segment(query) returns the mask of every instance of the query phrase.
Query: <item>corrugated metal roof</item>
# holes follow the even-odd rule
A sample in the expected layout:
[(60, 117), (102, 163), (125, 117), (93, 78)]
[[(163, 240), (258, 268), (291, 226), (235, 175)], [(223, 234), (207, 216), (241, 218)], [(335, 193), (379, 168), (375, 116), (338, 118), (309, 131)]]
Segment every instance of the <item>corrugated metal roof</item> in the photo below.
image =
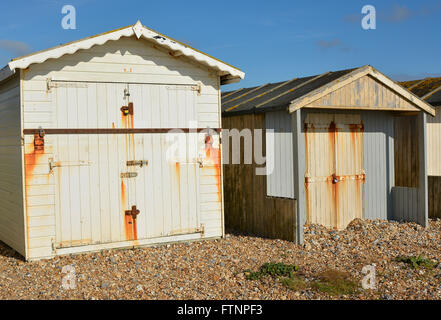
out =
[(42, 63), (49, 59), (55, 59), (67, 54), (72, 54), (83, 49), (88, 49), (96, 45), (102, 45), (111, 40), (117, 40), (123, 37), (130, 37), (135, 35), (138, 39), (142, 37), (155, 43), (172, 51), (175, 56), (183, 55), (220, 72), (222, 76), (226, 78), (224, 83), (231, 83), (244, 78), (244, 74), (241, 70), (211, 56), (178, 41), (157, 32), (144, 26), (139, 21), (134, 25), (118, 29), (90, 37), (65, 44), (17, 58), (12, 60), (7, 66), (0, 70), (0, 81), (1, 81), (12, 75), (16, 69), (26, 69), (30, 65), (36, 63)]
[(436, 78), (429, 78), (418, 80), (406, 81), (398, 83), (407, 88), (413, 93), (422, 99), (434, 106), (441, 106), (441, 77)]
[[(320, 87), (329, 83), (355, 70), (356, 69), (348, 69), (334, 72), (329, 72), (319, 75), (294, 79), (282, 82), (272, 83), (259, 87), (246, 88), (235, 92), (227, 92), (223, 93), (222, 97), (222, 112), (225, 114), (232, 114), (259, 112), (287, 108), (293, 100), (305, 95)], [(230, 98), (235, 98), (234, 100)]]

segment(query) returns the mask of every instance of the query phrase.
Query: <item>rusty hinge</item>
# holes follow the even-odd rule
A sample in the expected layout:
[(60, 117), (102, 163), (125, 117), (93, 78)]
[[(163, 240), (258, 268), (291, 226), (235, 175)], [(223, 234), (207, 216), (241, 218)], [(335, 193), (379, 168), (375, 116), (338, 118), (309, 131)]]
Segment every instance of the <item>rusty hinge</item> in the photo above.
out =
[(139, 175), (135, 172), (124, 172), (122, 173), (121, 174), (121, 178), (134, 178), (138, 176)]
[(120, 109), (123, 114), (123, 115), (127, 116), (125, 115), (132, 115), (134, 114), (133, 109), (133, 104), (132, 102), (127, 104), (129, 105), (127, 106), (122, 106), (121, 109)]
[(126, 164), (128, 166), (137, 166), (141, 167), (149, 165), (148, 164), (148, 160), (130, 160), (132, 161), (127, 161)]
[(140, 213), (140, 210), (138, 210), (136, 205), (135, 205), (133, 206), (132, 206), (131, 210), (127, 210), (125, 211), (125, 215), (129, 215), (132, 216), (133, 219), (136, 219), (138, 214)]

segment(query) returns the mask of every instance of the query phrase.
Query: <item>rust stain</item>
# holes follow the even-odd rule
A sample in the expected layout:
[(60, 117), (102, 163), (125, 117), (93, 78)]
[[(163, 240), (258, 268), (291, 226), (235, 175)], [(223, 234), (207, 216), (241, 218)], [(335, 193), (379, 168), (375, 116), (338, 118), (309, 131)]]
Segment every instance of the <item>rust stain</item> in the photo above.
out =
[(334, 179), (336, 179), (336, 165), (335, 161), (336, 157), (335, 151), (337, 138), (337, 128), (335, 122), (332, 120), (328, 128), (328, 136), (330, 147), (329, 145), (330, 151), (330, 156), (332, 160), (332, 168), (333, 174), (329, 177), (328, 181), (330, 181), (330, 185), (328, 185), (329, 189), (328, 191), (331, 197), (331, 205), (333, 205), (334, 222), (334, 226), (335, 230), (338, 226), (339, 216), (339, 209), (338, 192), (337, 183), (334, 182)]
[(26, 217), (26, 229), (27, 245), (27, 249), (29, 249), (29, 224), (28, 205), (29, 189), (30, 181), (32, 180), (35, 167), (39, 162), (40, 157), (45, 153), (44, 145), (44, 141), (38, 134), (34, 136), (33, 151), (29, 153), (24, 155), (25, 175), (25, 195)]
[(334, 225), (334, 229), (338, 229), (339, 225), (339, 207), (340, 209), (339, 202), (339, 189), (338, 183), (332, 185), (334, 185), (333, 191), (333, 195), (335, 200), (335, 214)]
[(121, 184), (121, 198), (122, 206), (123, 208), (127, 206), (126, 199), (126, 187), (124, 182), (122, 179)]
[(133, 240), (137, 240), (138, 239), (137, 232), (137, 220), (136, 218), (132, 218), (132, 224), (133, 236)]
[(358, 179), (356, 179), (355, 182), (355, 197), (356, 205), (355, 203), (356, 210), (355, 217), (360, 218), (361, 218), (361, 181)]
[(215, 174), (217, 189), (218, 187), (218, 198), (219, 202), (221, 202), (222, 196), (221, 172), (220, 171), (221, 156), (220, 149), (218, 148), (214, 148), (213, 145), (213, 138), (211, 135), (207, 134), (205, 137), (205, 152), (206, 158), (208, 163), (214, 167), (216, 174)]
[(125, 231), (126, 239), (129, 240), (134, 240), (133, 224), (133, 220), (132, 216), (128, 215), (126, 215), (124, 216), (125, 222)]
[(180, 183), (180, 163), (178, 162), (175, 163), (175, 169), (177, 178), (178, 186)]
[(115, 128), (115, 124), (116, 123), (112, 122), (112, 128)]
[(131, 215), (127, 214), (125, 208), (127, 208), (128, 204), (127, 203), (127, 197), (126, 186), (124, 182), (125, 181), (121, 181), (121, 201), (123, 210), (124, 218), (124, 226), (125, 236), (126, 240), (137, 240), (137, 221), (136, 216)]
[(134, 128), (134, 115), (132, 114), (129, 115), (130, 121), (130, 128)]

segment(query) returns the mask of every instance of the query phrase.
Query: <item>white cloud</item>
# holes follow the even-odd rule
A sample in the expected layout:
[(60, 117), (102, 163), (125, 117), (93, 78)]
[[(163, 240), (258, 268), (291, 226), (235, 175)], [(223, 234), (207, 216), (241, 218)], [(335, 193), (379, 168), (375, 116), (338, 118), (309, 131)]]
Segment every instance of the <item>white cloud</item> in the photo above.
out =
[(21, 56), (31, 52), (31, 48), (27, 43), (19, 41), (9, 40), (4, 40), (0, 39), (0, 50), (6, 51), (7, 52), (11, 54), (15, 57)]

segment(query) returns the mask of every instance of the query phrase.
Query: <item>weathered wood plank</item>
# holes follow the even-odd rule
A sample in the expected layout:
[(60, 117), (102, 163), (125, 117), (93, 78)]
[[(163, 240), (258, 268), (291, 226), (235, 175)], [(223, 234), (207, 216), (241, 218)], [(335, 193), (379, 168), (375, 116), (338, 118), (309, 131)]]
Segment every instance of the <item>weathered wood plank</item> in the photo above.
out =
[[(242, 140), (241, 145), (240, 156), (241, 164), (231, 164), (232, 143), (229, 143), (229, 151), (230, 156), (229, 163), (224, 165), (224, 174), (225, 220), (227, 231), (232, 232), (236, 232), (270, 238), (277, 238), (291, 241), (295, 241), (296, 212), (296, 200), (276, 198), (266, 196), (266, 176), (262, 175), (256, 175), (256, 168), (261, 167), (254, 162), (251, 164), (244, 164), (244, 144)], [(223, 118), (223, 129), (230, 129), (236, 128), (240, 131), (245, 128), (253, 129), (260, 129), (265, 127), (265, 119), (263, 114), (255, 115), (251, 114)], [(265, 152), (265, 138), (263, 144), (263, 152)]]

